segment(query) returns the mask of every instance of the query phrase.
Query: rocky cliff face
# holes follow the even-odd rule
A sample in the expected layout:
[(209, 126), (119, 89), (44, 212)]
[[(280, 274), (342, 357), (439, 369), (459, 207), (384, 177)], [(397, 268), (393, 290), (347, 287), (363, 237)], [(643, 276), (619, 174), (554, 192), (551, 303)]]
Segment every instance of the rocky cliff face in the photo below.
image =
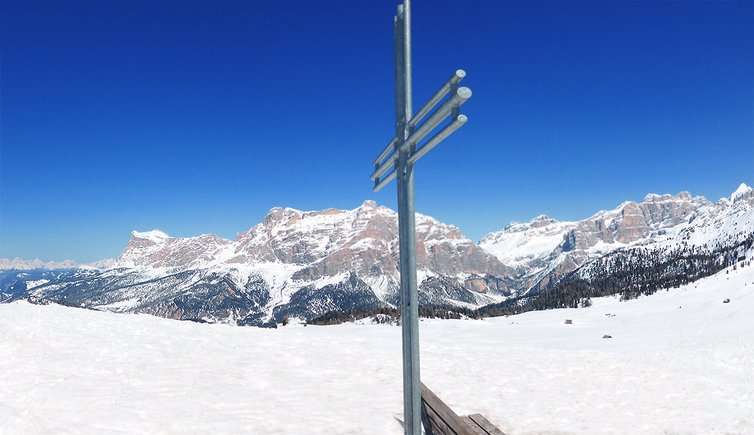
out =
[[(331, 209), (306, 212), (288, 208), (275, 208), (258, 224), (231, 241), (212, 235), (184, 238), (171, 237), (161, 231), (133, 232), (124, 252), (114, 263), (55, 271), (0, 271), (0, 303), (23, 298), (115, 311), (147, 313), (171, 318), (258, 325), (292, 315), (309, 319), (334, 310), (368, 309), (397, 305), (399, 288), (397, 224), (396, 212), (369, 201), (352, 210)], [(563, 222), (541, 215), (527, 223), (512, 223), (499, 232), (490, 233), (477, 245), (463, 235), (459, 228), (417, 213), (417, 269), (421, 304), (472, 308), (505, 300), (509, 297), (545, 291), (567, 274), (614, 251), (646, 247), (656, 250), (691, 245), (709, 249), (749, 237), (754, 231), (754, 191), (743, 184), (734, 194), (715, 203), (683, 192), (675, 195), (649, 195), (640, 202), (625, 202), (613, 210), (601, 211), (583, 221)]]
[(175, 268), (183, 269), (201, 267), (214, 261), (231, 242), (213, 235), (205, 235), (189, 238), (173, 238), (158, 229), (146, 232), (133, 231), (126, 248), (117, 262), (117, 266), (128, 267)]
[[(305, 282), (328, 279), (341, 274), (354, 272), (362, 278), (398, 281), (398, 267), (397, 214), (390, 209), (378, 206), (372, 201), (368, 201), (352, 211), (331, 209), (321, 211), (305, 212), (289, 208), (273, 208), (261, 223), (241, 234), (233, 242), (211, 235), (188, 238), (173, 238), (158, 230), (134, 233), (116, 265), (125, 268), (139, 267), (153, 269), (245, 268), (274, 263), (282, 275), (289, 274), (289, 279)], [(512, 274), (512, 269), (462, 235), (457, 227), (441, 223), (433, 218), (417, 214), (417, 266), (420, 274), (445, 276), (492, 275), (504, 277)]]
[[(305, 212), (289, 208), (275, 208), (258, 224), (231, 241), (212, 235), (176, 239), (158, 230), (143, 232), (134, 231), (122, 255), (110, 269), (83, 272), (27, 289), (33, 298), (53, 300), (72, 305), (126, 312), (142, 312), (173, 318), (258, 324), (292, 315), (309, 318), (334, 310), (366, 309), (397, 304), (399, 287), (397, 225), (397, 213), (369, 200), (356, 209)], [(429, 304), (474, 307), (505, 299), (511, 292), (513, 270), (462, 235), (459, 229), (423, 215), (417, 215), (417, 261), (421, 300)]]
[[(532, 288), (538, 291), (545, 289), (565, 274), (578, 268), (589, 261), (619, 249), (656, 244), (670, 245), (689, 242), (700, 244), (731, 236), (723, 229), (730, 222), (735, 221), (739, 215), (750, 211), (754, 205), (754, 194), (751, 188), (742, 184), (732, 196), (713, 203), (701, 196), (693, 197), (687, 191), (673, 195), (648, 195), (640, 202), (627, 201), (610, 211), (601, 211), (582, 221), (560, 222), (542, 215), (527, 223), (516, 223), (508, 225), (504, 230), (488, 234), (478, 243), (481, 247), (497, 256), (502, 262), (517, 267), (517, 279), (524, 281), (523, 287)], [(741, 222), (740, 226), (730, 230), (741, 236), (750, 234), (754, 229), (751, 222)], [(690, 239), (688, 235), (695, 233), (695, 237)]]

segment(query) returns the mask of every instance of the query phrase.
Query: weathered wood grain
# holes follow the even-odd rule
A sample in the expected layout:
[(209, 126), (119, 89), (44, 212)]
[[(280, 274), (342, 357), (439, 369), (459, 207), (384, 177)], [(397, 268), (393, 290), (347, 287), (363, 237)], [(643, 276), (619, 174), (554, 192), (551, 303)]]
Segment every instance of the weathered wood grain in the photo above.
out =
[(422, 382), (421, 386), (422, 396), (422, 412), (424, 413), (423, 420), (429, 420), (429, 428), (424, 428), (431, 430), (431, 435), (506, 435), (480, 414), (473, 414), (469, 416), (460, 417), (426, 386)]
[(471, 420), (484, 430), (486, 434), (493, 435), (505, 435), (504, 433), (482, 415), (477, 413), (478, 414), (472, 414), (468, 416)]

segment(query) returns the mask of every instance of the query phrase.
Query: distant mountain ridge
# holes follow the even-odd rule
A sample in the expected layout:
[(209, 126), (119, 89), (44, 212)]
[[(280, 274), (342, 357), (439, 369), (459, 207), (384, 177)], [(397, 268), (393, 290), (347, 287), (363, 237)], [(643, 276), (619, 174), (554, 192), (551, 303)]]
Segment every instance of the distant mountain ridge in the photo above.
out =
[[(93, 267), (0, 271), (0, 302), (26, 298), (121, 312), (142, 312), (170, 318), (259, 325), (291, 316), (310, 319), (332, 311), (394, 307), (398, 302), (398, 250), (396, 213), (369, 200), (353, 210), (330, 209), (306, 212), (288, 208), (273, 208), (261, 222), (230, 241), (210, 234), (187, 238), (173, 238), (159, 230), (134, 232), (119, 259)], [(684, 192), (674, 195), (648, 195), (640, 202), (627, 201), (612, 210), (599, 212), (581, 221), (563, 222), (541, 215), (526, 223), (514, 223), (487, 235), (477, 244), (465, 237), (459, 228), (417, 213), (417, 263), (421, 304), (472, 309), (522, 295), (546, 291), (566, 275), (613, 252), (640, 247), (666, 249), (689, 244), (705, 249), (710, 243), (731, 244), (754, 233), (754, 191), (743, 183), (731, 196), (715, 202)], [(20, 263), (16, 260), (1, 265)]]
[[(263, 221), (231, 241), (212, 235), (175, 239), (161, 231), (133, 232), (125, 250), (112, 266), (101, 270), (84, 270), (54, 278), (32, 277), (27, 281), (36, 285), (4, 290), (4, 301), (25, 297), (113, 311), (142, 312), (173, 318), (258, 324), (291, 316), (311, 318), (333, 310), (393, 306), (397, 303), (399, 283), (398, 269), (397, 217), (395, 212), (369, 200), (356, 209), (305, 212), (289, 208), (273, 208)], [(503, 300), (511, 293), (512, 270), (464, 236), (456, 227), (417, 213), (417, 263), (421, 282), (420, 299), (425, 304), (475, 307)]]
[(97, 261), (90, 263), (80, 263), (72, 260), (56, 261), (45, 261), (38, 259), (22, 259), (17, 257), (15, 258), (0, 258), (0, 271), (5, 270), (28, 270), (43, 269), (47, 270), (77, 268), (105, 268), (110, 267), (115, 264), (115, 259), (106, 259)]
[[(478, 243), (481, 247), (494, 254), (505, 264), (515, 267), (523, 274), (529, 287), (545, 287), (562, 275), (580, 267), (589, 261), (619, 249), (640, 246), (648, 246), (656, 243), (668, 246), (678, 243), (689, 243), (702, 245), (713, 239), (727, 240), (735, 236), (743, 237), (754, 230), (751, 210), (754, 205), (754, 191), (743, 183), (731, 196), (713, 203), (701, 196), (692, 197), (687, 191), (672, 195), (649, 194), (640, 203), (628, 201), (611, 210), (598, 212), (585, 220), (569, 222), (561, 222), (542, 215), (527, 223), (512, 223), (502, 230), (488, 234)], [(717, 230), (725, 225), (729, 221), (732, 226)]]

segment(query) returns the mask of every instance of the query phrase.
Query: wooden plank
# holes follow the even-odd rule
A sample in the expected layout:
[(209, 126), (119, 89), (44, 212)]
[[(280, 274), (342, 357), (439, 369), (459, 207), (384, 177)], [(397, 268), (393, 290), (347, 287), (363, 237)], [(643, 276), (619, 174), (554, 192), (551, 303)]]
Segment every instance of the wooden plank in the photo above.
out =
[(460, 419), (454, 412), (426, 387), (422, 385), (422, 403), (427, 410), (428, 418), (438, 426), (442, 435), (456, 435), (458, 432), (458, 422)]
[(432, 428), (432, 427), (427, 411), (425, 403), (422, 400), (421, 407), (421, 416), (422, 426), (424, 430), (425, 435), (436, 435)]
[(422, 392), (422, 404), (423, 418), (429, 421), (430, 429), (433, 435), (505, 435), (501, 430), (480, 414), (472, 414), (468, 416), (460, 417), (436, 395), (427, 387), (422, 382), (421, 386)]
[(437, 425), (435, 420), (430, 420), (430, 425), (432, 429), (432, 434), (435, 435), (455, 435), (451, 432), (443, 431), (444, 430)]
[(493, 424), (483, 416), (477, 413), (478, 414), (472, 414), (468, 416), (468, 417), (483, 429), (485, 430), (487, 434), (492, 435), (506, 435), (502, 431)]
[(437, 414), (436, 410), (427, 405), (423, 402), (427, 418), (430, 422), (434, 435), (456, 435), (457, 432), (446, 423), (441, 416)]
[(448, 428), (452, 430), (451, 435), (477, 435), (466, 422), (465, 422), (449, 407), (437, 396), (422, 383), (421, 385), (422, 397), (422, 401), (428, 409), (432, 410), (436, 416), (440, 418)]
[(473, 420), (468, 416), (462, 416), (461, 419), (468, 424), (475, 433), (479, 435), (488, 435), (488, 433)]

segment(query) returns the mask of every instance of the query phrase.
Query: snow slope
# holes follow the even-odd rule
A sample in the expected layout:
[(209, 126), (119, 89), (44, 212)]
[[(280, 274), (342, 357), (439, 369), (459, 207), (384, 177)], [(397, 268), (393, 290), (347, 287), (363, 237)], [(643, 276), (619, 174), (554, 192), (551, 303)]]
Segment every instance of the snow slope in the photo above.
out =
[[(0, 306), (0, 434), (222, 433), (402, 434), (400, 327), (380, 325), (344, 325), (328, 327), (288, 327), (276, 330), (177, 322), (150, 316), (89, 311), (55, 305), (41, 306), (20, 302)], [(594, 299), (590, 308), (545, 311), (481, 321), (425, 321), (421, 323), (423, 381), (460, 414), (481, 412), (508, 434), (566, 434), (754, 433), (754, 266), (721, 273), (680, 288), (626, 302), (612, 298)]]

